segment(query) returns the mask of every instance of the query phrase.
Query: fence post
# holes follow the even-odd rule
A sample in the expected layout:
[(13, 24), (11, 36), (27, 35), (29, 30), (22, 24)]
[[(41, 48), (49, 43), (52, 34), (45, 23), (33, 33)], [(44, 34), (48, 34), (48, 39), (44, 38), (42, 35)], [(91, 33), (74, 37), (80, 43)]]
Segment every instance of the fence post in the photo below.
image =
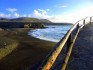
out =
[(76, 30), (77, 28), (76, 32), (76, 34), (79, 28), (79, 24), (78, 22), (77, 26)]
[(70, 45), (71, 45), (72, 41), (72, 33), (71, 33), (67, 41), (67, 51), (66, 49), (67, 53)]
[(90, 23), (91, 25), (92, 18), (91, 16), (90, 19)]
[(83, 25), (85, 25), (85, 18), (83, 21)]

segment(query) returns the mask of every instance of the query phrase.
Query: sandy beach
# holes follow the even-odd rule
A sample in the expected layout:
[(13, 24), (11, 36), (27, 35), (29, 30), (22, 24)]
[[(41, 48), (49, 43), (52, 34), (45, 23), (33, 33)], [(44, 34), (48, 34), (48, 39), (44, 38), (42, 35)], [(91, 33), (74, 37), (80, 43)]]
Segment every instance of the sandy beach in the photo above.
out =
[[(40, 62), (47, 56), (48, 53), (52, 50), (52, 48), (55, 46), (56, 43), (53, 42), (50, 42), (50, 41), (40, 40), (40, 39), (38, 39), (31, 36), (30, 36), (27, 34), (29, 30), (31, 30), (31, 29), (8, 29), (8, 30), (2, 30), (0, 31), (0, 37), (1, 39), (0, 39), (0, 42), (1, 44), (0, 44), (0, 50), (2, 50), (2, 49), (5, 50), (5, 51), (1, 51), (5, 53), (3, 54), (0, 52), (0, 56), (2, 56), (2, 57), (0, 57), (0, 70), (26, 70), (36, 65), (35, 64), (37, 64)], [(14, 44), (15, 47), (13, 49), (8, 49), (8, 45), (10, 45), (11, 46), (11, 44)], [(1, 47), (3, 44), (2, 41), (6, 43), (6, 46), (5, 47)], [(6, 54), (5, 51), (7, 51), (8, 53)], [(10, 51), (8, 52), (7, 49)], [(10, 50), (12, 50), (11, 52)], [(16, 45), (15, 45), (16, 42)]]

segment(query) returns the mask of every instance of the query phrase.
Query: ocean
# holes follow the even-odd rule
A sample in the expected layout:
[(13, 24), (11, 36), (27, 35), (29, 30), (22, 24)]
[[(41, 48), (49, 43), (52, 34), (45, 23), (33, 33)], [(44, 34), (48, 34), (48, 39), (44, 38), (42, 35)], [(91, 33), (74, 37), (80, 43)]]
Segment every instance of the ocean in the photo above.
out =
[(32, 31), (32, 30), (28, 32), (28, 35), (30, 35), (37, 38), (49, 41), (55, 42), (59, 42), (64, 36), (71, 27), (73, 25), (47, 25), (49, 26), (45, 26), (48, 28), (40, 29), (36, 29)]

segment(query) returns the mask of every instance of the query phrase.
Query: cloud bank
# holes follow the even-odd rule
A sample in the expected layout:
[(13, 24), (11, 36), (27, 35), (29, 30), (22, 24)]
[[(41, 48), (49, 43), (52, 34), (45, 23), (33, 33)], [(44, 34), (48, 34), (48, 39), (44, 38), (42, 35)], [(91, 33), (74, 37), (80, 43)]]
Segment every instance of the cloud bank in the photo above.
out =
[(7, 8), (6, 10), (12, 13), (17, 11), (17, 9), (15, 8)]

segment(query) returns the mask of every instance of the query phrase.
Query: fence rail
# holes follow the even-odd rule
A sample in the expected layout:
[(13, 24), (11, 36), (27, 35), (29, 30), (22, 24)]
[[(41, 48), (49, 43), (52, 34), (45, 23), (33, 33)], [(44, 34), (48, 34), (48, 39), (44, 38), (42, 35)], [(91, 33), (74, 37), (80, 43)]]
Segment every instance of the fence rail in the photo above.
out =
[[(65, 70), (68, 63), (68, 61), (70, 57), (72, 50), (73, 46), (78, 35), (80, 31), (83, 27), (84, 26), (89, 23), (91, 23), (93, 17), (87, 17), (85, 18), (81, 20), (80, 20), (73, 25), (66, 34), (56, 45), (53, 49), (48, 55), (42, 63), (38, 69), (39, 70), (50, 70), (58, 56), (66, 43), (67, 43), (67, 52), (65, 57), (64, 62), (62, 66), (62, 69), (60, 70)], [(72, 33), (75, 29), (76, 30), (75, 34), (72, 40)]]

